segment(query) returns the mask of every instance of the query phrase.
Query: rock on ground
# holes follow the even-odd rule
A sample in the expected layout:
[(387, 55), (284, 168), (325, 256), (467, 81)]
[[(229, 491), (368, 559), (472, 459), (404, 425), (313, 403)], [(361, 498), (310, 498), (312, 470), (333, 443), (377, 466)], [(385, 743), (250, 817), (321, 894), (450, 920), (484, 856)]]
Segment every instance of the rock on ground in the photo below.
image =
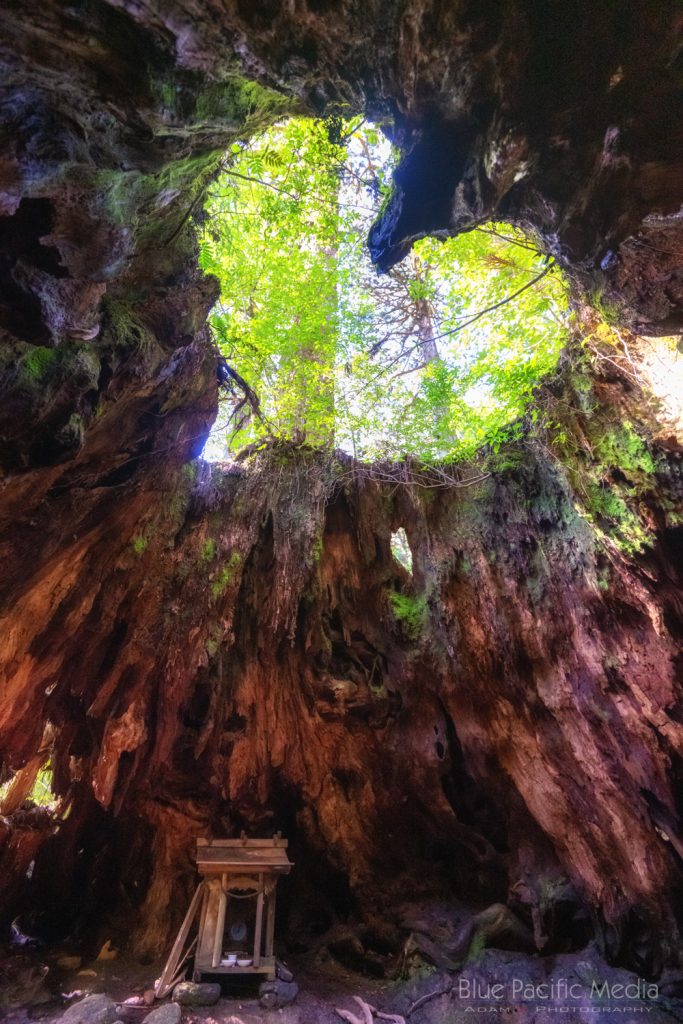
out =
[(277, 1009), (288, 1005), (296, 999), (299, 991), (298, 985), (294, 982), (288, 982), (278, 979), (274, 979), (276, 980), (263, 982), (259, 988), (259, 1002), (261, 1006), (267, 1009)]
[(190, 982), (181, 982), (175, 987), (172, 998), (175, 1003), (187, 1006), (211, 1006), (217, 1002), (221, 994), (221, 984), (204, 982), (200, 983)]
[(180, 1006), (176, 1003), (171, 1002), (159, 1006), (151, 1011), (145, 1019), (146, 1024), (179, 1024), (182, 1012)]
[(69, 1007), (61, 1017), (62, 1024), (114, 1024), (119, 1016), (115, 1002), (104, 994), (91, 994)]
[(278, 979), (285, 982), (292, 982), (294, 979), (292, 971), (282, 962), (278, 961), (276, 965), (276, 974)]

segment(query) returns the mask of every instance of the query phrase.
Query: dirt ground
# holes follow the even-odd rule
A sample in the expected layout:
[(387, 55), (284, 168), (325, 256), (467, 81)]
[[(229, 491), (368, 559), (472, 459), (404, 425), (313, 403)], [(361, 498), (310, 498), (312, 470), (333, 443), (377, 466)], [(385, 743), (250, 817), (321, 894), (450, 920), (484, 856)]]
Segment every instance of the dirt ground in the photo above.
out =
[[(287, 962), (300, 989), (295, 1003), (283, 1009), (265, 1010), (258, 1005), (258, 981), (239, 986), (234, 980), (224, 985), (222, 997), (214, 1007), (183, 1009), (182, 1024), (341, 1024), (335, 1008), (360, 1013), (353, 996), (360, 996), (382, 1012), (403, 1014), (408, 1024), (470, 1024), (480, 1016), (504, 1018), (507, 1024), (557, 1024), (560, 1014), (567, 1024), (607, 1024), (607, 1018), (617, 1017), (625, 1024), (664, 1024), (683, 1023), (683, 970), (667, 971), (656, 984), (645, 983), (633, 973), (606, 964), (592, 944), (578, 952), (547, 957), (488, 949), (453, 973), (437, 972), (408, 981), (369, 978), (345, 969), (333, 960), (291, 958)], [(142, 1024), (152, 1008), (142, 1004), (142, 995), (151, 988), (161, 971), (162, 963), (144, 965), (125, 955), (66, 968), (58, 964), (59, 956), (37, 950), (0, 955), (0, 1018), (8, 1024), (56, 1024), (67, 1007), (90, 993), (104, 993), (118, 1004), (121, 1024)], [(518, 980), (535, 987), (532, 996), (509, 998)], [(463, 995), (462, 982), (477, 988), (473, 995)], [(489, 988), (496, 983), (504, 995), (499, 998)]]
[[(140, 997), (153, 986), (163, 967), (162, 962), (145, 965), (126, 957), (103, 961), (86, 962), (77, 970), (63, 970), (52, 960), (47, 973), (41, 976), (42, 957), (26, 954), (11, 958), (1, 983), (0, 1018), (10, 1024), (50, 1024), (59, 1019), (66, 1008), (77, 1000), (91, 993), (104, 993), (121, 1005), (121, 1020), (126, 1024), (141, 1024), (152, 1007), (126, 1002)], [(290, 965), (300, 990), (295, 1004), (279, 1010), (263, 1010), (258, 1003), (258, 981), (224, 983), (222, 997), (214, 1007), (183, 1008), (183, 1024), (291, 1024), (341, 1024), (334, 1007), (358, 1011), (352, 997), (358, 994), (380, 1009), (388, 1010), (394, 1007), (399, 992), (407, 987), (394, 981), (371, 979), (349, 972), (333, 961), (312, 967), (301, 962), (290, 961)]]

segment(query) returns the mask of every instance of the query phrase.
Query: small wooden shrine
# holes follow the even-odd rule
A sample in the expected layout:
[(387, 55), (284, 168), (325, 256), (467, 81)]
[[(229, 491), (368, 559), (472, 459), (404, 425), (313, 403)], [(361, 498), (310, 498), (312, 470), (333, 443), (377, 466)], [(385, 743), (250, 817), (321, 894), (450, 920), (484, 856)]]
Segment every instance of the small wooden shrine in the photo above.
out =
[[(197, 839), (197, 865), (201, 879), (156, 988), (157, 998), (163, 998), (184, 974), (187, 962), (194, 952), (193, 979), (198, 982), (204, 974), (261, 974), (274, 979), (276, 965), (273, 950), (277, 880), (290, 872), (292, 865), (286, 853), (287, 842), (279, 833), (270, 839), (249, 839), (244, 835), (239, 839)], [(198, 912), (199, 916), (198, 933), (190, 945), (186, 946)]]

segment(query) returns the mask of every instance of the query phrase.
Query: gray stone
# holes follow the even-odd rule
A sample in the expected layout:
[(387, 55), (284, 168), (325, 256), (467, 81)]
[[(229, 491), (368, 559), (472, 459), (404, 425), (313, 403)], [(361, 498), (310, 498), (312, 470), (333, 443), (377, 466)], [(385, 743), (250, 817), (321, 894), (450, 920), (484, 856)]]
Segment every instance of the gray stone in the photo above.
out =
[(145, 1024), (180, 1024), (182, 1010), (177, 1003), (166, 1003), (154, 1009), (144, 1018)]
[(280, 961), (277, 961), (276, 966), (276, 970), (277, 978), (285, 982), (292, 982), (294, 979), (293, 974), (285, 964)]
[(273, 981), (266, 981), (261, 984), (259, 988), (259, 1002), (262, 1007), (266, 1009), (277, 1009), (287, 1006), (295, 1000), (300, 989), (296, 983), (277, 979)]
[(91, 994), (68, 1008), (61, 1017), (61, 1024), (113, 1024), (119, 1017), (117, 1005), (114, 1001), (104, 994)]
[(172, 997), (174, 1002), (186, 1006), (211, 1006), (217, 1003), (221, 995), (221, 987), (219, 983), (199, 982), (180, 982), (175, 988)]

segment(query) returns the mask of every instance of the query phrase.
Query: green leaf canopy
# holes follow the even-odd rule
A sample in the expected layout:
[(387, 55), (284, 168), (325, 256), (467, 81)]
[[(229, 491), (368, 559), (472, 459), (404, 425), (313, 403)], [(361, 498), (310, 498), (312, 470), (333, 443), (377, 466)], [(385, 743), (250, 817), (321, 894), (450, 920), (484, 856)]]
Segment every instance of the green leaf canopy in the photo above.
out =
[(522, 232), (508, 225), (489, 224), (446, 242), (428, 238), (417, 243), (410, 255), (387, 275), (378, 276), (370, 264), (365, 245), (367, 231), (389, 191), (396, 156), (376, 128), (363, 122), (329, 123), (293, 118), (232, 149), (207, 202), (208, 218), (201, 237), (200, 266), (220, 280), (220, 300), (209, 318), (216, 342), (231, 372), (212, 445), (215, 452), (234, 452), (255, 441), (281, 438), (329, 448), (340, 447), (365, 460), (411, 456), (426, 464), (471, 457), (482, 444), (499, 445), (528, 406), (536, 383), (554, 367), (568, 334), (567, 288), (559, 271)]

